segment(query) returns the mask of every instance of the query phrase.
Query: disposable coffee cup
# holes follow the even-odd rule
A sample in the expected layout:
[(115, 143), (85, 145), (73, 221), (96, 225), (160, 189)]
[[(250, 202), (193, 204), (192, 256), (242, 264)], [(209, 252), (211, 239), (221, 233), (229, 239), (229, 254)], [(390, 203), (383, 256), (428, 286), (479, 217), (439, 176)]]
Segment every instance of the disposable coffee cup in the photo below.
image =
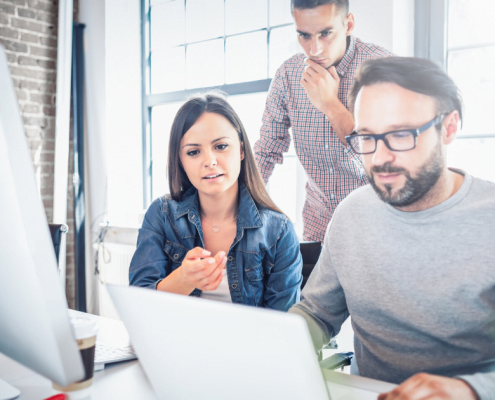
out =
[[(73, 335), (77, 342), (83, 363), (85, 374), (83, 380), (71, 384), (65, 387), (62, 387), (53, 382), (53, 388), (59, 391), (71, 393), (75, 395), (79, 391), (87, 392), (84, 390), (91, 387), (93, 380), (94, 367), (95, 351), (96, 337), (98, 330), (96, 320), (85, 317), (75, 317), (70, 319), (71, 326)], [(75, 396), (70, 396), (71, 399)]]

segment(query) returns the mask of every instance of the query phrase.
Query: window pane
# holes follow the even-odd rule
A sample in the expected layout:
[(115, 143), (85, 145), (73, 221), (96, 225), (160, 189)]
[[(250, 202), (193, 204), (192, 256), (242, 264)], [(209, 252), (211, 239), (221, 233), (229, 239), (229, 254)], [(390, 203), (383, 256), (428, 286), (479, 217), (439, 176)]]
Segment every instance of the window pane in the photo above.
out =
[(182, 90), (185, 89), (185, 46), (181, 46), (163, 51), (153, 51), (151, 57), (151, 93), (159, 93)]
[[(298, 159), (294, 156), (285, 156), (283, 164), (277, 164), (271, 177), (269, 183), (269, 188), (270, 196), (275, 203), (292, 221), (296, 221), (297, 197), (297, 163)], [(301, 186), (300, 190), (304, 190)]]
[(230, 35), (245, 32), (261, 29), (267, 27), (268, 0), (225, 0), (226, 24), (226, 35)]
[(153, 6), (169, 2), (170, 2), (175, 0), (150, 0), (150, 6)]
[(218, 39), (210, 41), (195, 44), (187, 46), (187, 88), (195, 88), (222, 85), (224, 82), (224, 39)]
[(290, 7), (291, 1), (289, 0), (270, 0), (269, 16), (270, 20), (270, 26), (274, 26), (283, 24), (292, 23), (293, 20)]
[(267, 92), (263, 92), (261, 93), (247, 94), (243, 95), (231, 96), (227, 99), (239, 116), (246, 130), (251, 147), (253, 148), (255, 143), (259, 139), (262, 122), (262, 118), (266, 100)]
[(226, 43), (226, 83), (234, 83), (251, 81), (265, 79), (267, 78), (267, 31), (260, 31), (252, 33), (227, 38)]
[(224, 35), (224, 0), (187, 0), (186, 6), (187, 24), (187, 34), (186, 38), (188, 43), (211, 39), (221, 37)]
[(270, 49), (269, 56), (270, 68), (269, 72), (271, 78), (273, 78), (277, 69), (282, 65), (282, 63), (293, 55), (302, 51), (297, 40), (296, 30), (294, 25), (273, 29), (270, 31)]
[(151, 50), (158, 50), (179, 45), (185, 43), (185, 19), (184, 0), (176, 0), (171, 2), (165, 3), (151, 8)]
[(168, 150), (169, 136), (173, 120), (177, 112), (183, 103), (180, 102), (176, 103), (172, 103), (160, 106), (153, 107), (151, 124), (152, 134), (152, 161), (153, 165), (152, 174), (152, 184), (153, 188), (152, 199), (162, 196), (169, 193), (167, 168)]
[(489, 138), (485, 139), (456, 139), (452, 144), (448, 146), (448, 166), (462, 169), (476, 177), (495, 182), (495, 153), (495, 138)]
[(449, 23), (448, 44), (449, 48), (484, 43), (491, 43), (495, 42), (495, 31), (493, 28), (493, 22), (495, 19), (495, 2), (492, 0), (449, 0)]
[(448, 70), (449, 74), (454, 80), (460, 89), (464, 100), (465, 106), (464, 125), (462, 134), (468, 135), (479, 134), (488, 134), (495, 133), (495, 128), (492, 116), (495, 109), (495, 75), (492, 73), (495, 65), (495, 46), (490, 47), (456, 51), (449, 52), (448, 65)]

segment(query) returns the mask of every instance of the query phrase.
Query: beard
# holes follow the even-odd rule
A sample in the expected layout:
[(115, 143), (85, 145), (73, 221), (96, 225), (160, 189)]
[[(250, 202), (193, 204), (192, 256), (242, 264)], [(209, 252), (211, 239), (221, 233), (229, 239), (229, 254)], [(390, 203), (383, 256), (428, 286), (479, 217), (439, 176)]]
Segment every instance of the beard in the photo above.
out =
[[(379, 166), (372, 167), (370, 171), (366, 173), (370, 183), (381, 200), (395, 207), (407, 207), (417, 202), (425, 197), (436, 184), (442, 174), (444, 167), (444, 161), (441, 149), (440, 140), (428, 160), (421, 166), (415, 178), (412, 178), (410, 172), (402, 168), (392, 166), (390, 162)], [(404, 186), (394, 193), (392, 185), (388, 184), (383, 185), (385, 190), (378, 187), (374, 179), (373, 173), (403, 173), (406, 179)]]

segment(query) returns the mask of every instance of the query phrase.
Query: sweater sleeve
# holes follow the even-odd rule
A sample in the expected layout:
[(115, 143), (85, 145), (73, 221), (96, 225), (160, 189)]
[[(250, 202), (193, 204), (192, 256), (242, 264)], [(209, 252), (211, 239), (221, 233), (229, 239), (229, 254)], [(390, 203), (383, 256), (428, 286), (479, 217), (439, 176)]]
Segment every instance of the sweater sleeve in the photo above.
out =
[(293, 313), (298, 314), (306, 320), (312, 337), (315, 350), (318, 351), (331, 340), (330, 339), (338, 334), (342, 325), (349, 316), (345, 295), (332, 264), (332, 260), (329, 240), (328, 240), (332, 224), (330, 221), (321, 254), (317, 263), (308, 280), (308, 281), (301, 294), (301, 302), (292, 307), (289, 311)]
[(462, 380), (469, 384), (479, 397), (479, 400), (495, 400), (495, 371), (485, 373), (479, 373), (471, 375), (463, 375), (456, 377)]

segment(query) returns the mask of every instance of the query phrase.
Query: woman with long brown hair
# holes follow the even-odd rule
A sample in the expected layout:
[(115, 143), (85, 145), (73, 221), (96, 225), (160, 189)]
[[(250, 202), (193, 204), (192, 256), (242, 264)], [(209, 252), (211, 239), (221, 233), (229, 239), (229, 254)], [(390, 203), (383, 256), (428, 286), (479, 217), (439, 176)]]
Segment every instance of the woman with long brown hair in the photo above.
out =
[(148, 210), (139, 233), (137, 248), (131, 263), (129, 276), (131, 285), (147, 287), (167, 292), (204, 297), (214, 300), (286, 310), (299, 301), (302, 263), (298, 240), (291, 222), (270, 199), (256, 165), (246, 132), (237, 114), (226, 100), (220, 94), (211, 93), (191, 98), (178, 111), (171, 129), (168, 159), (168, 170), (170, 194), (155, 200)]

